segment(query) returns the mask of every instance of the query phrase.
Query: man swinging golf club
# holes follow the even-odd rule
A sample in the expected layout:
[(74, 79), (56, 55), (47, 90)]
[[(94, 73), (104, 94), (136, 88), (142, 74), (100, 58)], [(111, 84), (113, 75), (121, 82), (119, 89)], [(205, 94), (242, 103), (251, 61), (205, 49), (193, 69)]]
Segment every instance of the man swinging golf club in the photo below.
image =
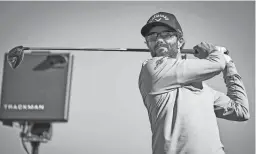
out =
[[(229, 55), (225, 54), (226, 48), (203, 42), (197, 45), (193, 49), (197, 52), (193, 55), (198, 59), (183, 59), (180, 52), (184, 45), (183, 33), (180, 25), (174, 15), (166, 12), (159, 12), (150, 17), (146, 24), (141, 30), (142, 37), (145, 37), (146, 43), (150, 51), (152, 58), (145, 61), (142, 66), (139, 78), (139, 88), (145, 106), (148, 112), (152, 134), (152, 148), (153, 154), (225, 154), (223, 145), (220, 138), (216, 117), (228, 120), (237, 121), (245, 121), (249, 119), (249, 109), (247, 95), (241, 77), (238, 73), (234, 63)], [(215, 90), (208, 86), (204, 81), (209, 79), (223, 72), (223, 76), (227, 89), (227, 94)]]

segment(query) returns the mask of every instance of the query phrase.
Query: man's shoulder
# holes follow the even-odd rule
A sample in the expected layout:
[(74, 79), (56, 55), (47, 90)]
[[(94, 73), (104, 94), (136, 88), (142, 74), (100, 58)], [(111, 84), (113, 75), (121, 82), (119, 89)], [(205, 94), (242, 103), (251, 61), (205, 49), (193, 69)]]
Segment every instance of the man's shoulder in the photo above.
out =
[(150, 71), (150, 70), (153, 71), (157, 71), (157, 70), (165, 68), (166, 65), (167, 67), (167, 63), (169, 67), (170, 66), (178, 60), (172, 58), (166, 57), (154, 57), (149, 59), (148, 59), (143, 62), (142, 65), (142, 69), (146, 69)]
[(142, 65), (143, 67), (153, 65), (157, 65), (161, 64), (169, 59), (168, 57), (155, 57), (148, 59), (143, 62)]
[(154, 58), (150, 58), (143, 61), (142, 66), (144, 66), (148, 64), (151, 64), (159, 58), (160, 57), (152, 57)]

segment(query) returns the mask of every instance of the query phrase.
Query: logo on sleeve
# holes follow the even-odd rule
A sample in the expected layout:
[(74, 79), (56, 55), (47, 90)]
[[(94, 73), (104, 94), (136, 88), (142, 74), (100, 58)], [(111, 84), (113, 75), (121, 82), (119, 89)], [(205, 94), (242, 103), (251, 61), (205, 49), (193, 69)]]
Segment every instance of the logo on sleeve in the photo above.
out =
[(161, 58), (156, 61), (156, 65), (154, 69), (155, 70), (163, 63), (164, 59), (164, 58), (165, 57)]

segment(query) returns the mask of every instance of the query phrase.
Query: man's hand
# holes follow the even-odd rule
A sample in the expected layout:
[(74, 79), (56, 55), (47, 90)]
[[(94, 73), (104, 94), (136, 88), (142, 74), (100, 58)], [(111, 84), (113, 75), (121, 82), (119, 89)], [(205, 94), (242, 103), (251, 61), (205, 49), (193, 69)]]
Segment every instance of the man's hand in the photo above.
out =
[(227, 53), (228, 50), (224, 47), (220, 46), (216, 46), (217, 50), (221, 51), (224, 55), (225, 61), (226, 59), (226, 64), (230, 62), (232, 60), (230, 56), (228, 54), (224, 54)]
[(224, 55), (224, 57), (226, 61), (226, 63), (228, 63), (232, 60), (230, 56), (228, 54), (228, 50), (224, 47), (220, 46), (216, 46), (212, 44), (204, 42), (201, 42), (201, 43), (197, 45), (193, 48), (196, 52), (194, 55), (196, 57), (200, 59), (204, 59), (204, 58), (208, 57), (208, 56), (213, 50), (217, 50), (222, 52)]
[(201, 43), (193, 47), (193, 49), (197, 52), (195, 52), (194, 56), (200, 59), (204, 59), (214, 50), (219, 50), (216, 48), (217, 47), (212, 44), (204, 42), (201, 42)]

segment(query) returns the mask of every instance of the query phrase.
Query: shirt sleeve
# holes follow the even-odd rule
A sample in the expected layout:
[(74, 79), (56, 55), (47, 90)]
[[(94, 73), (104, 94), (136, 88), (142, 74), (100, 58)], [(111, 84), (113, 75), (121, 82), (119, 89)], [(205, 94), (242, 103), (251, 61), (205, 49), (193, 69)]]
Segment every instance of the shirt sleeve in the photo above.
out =
[(249, 111), (249, 105), (247, 96), (245, 88), (241, 79), (241, 77), (237, 72), (235, 65), (233, 62), (231, 62), (227, 64), (227, 66), (223, 72), (223, 76), (227, 89), (227, 94), (220, 92), (214, 90), (215, 95), (214, 108), (216, 116), (216, 117), (229, 120), (236, 121), (243, 121), (248, 120), (250, 116)]
[(211, 78), (217, 75), (223, 71), (225, 67), (226, 63), (223, 55), (220, 51), (214, 50), (209, 55), (206, 59), (183, 59), (177, 60), (172, 58), (164, 57), (160, 58), (156, 57), (146, 63), (144, 67), (146, 74), (150, 76), (150, 80), (152, 81), (152, 93), (164, 92), (164, 91), (180, 86), (185, 85), (190, 83), (203, 81)]

